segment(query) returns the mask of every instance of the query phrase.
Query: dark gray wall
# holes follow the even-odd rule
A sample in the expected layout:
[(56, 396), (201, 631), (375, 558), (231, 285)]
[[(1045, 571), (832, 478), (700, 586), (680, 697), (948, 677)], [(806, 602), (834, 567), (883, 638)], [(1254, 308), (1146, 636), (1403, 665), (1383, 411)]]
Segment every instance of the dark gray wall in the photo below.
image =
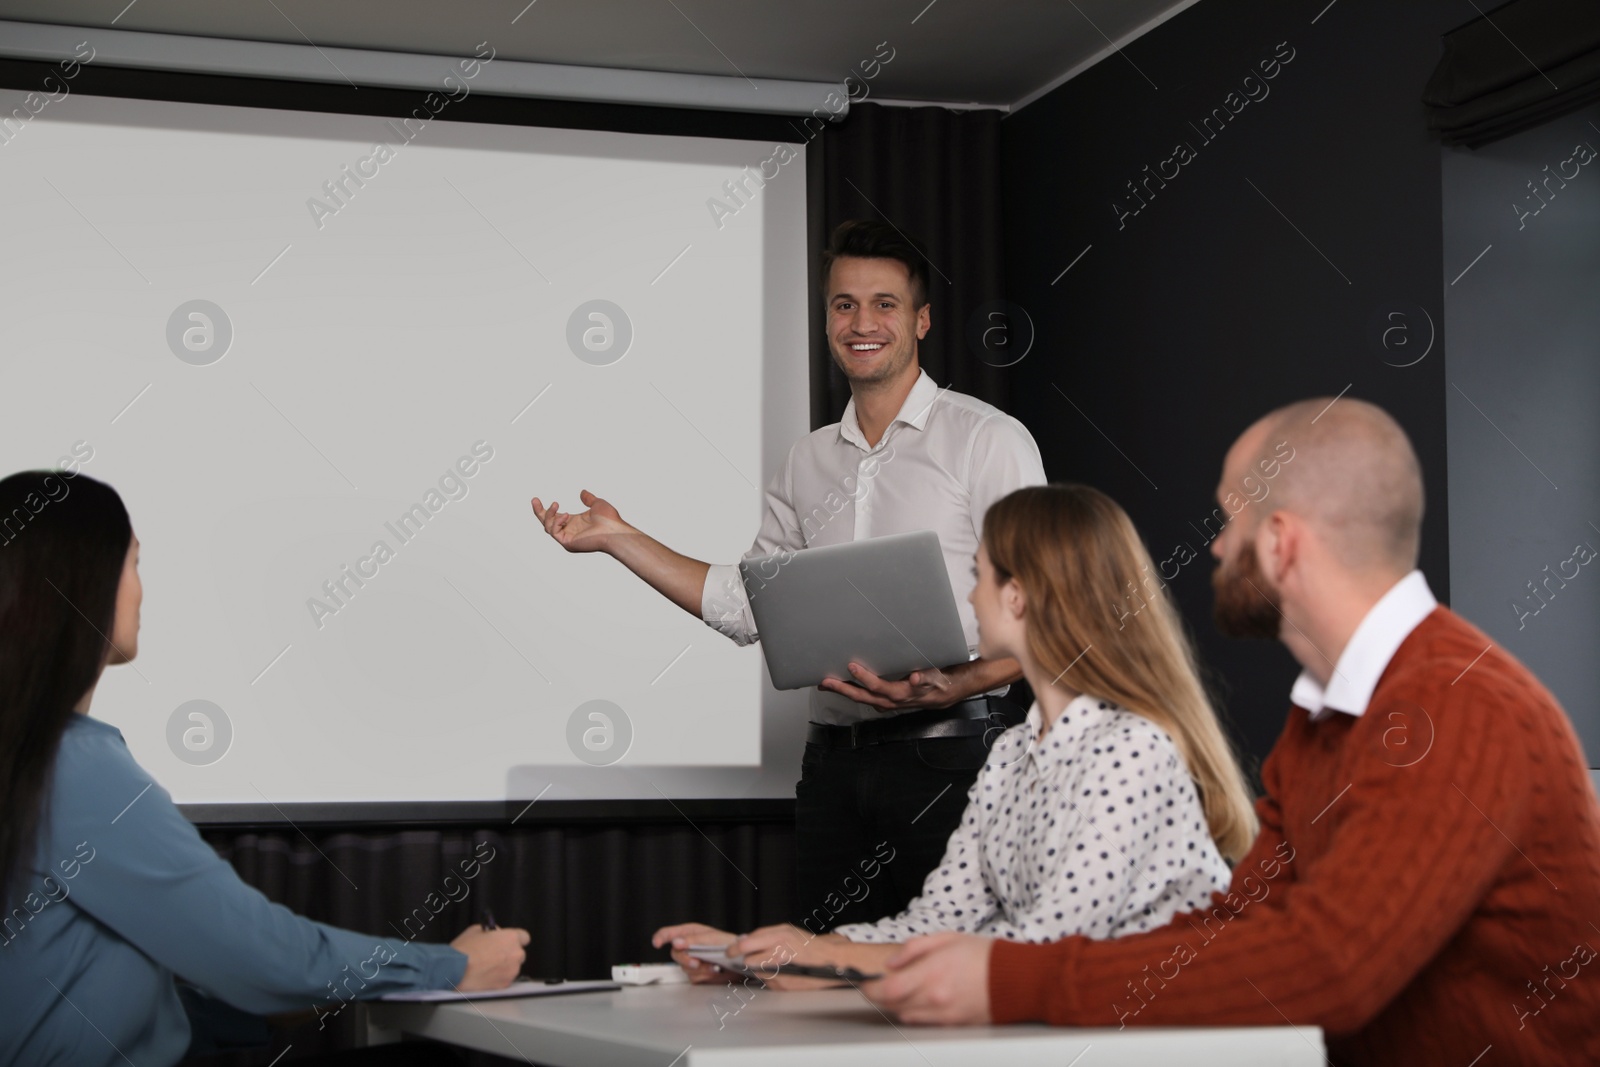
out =
[[(1446, 358), (1450, 513), (1450, 572), (1456, 607), (1534, 671), (1561, 701), (1581, 735), (1592, 768), (1600, 758), (1600, 551), (1600, 152), (1599, 105), (1477, 150), (1443, 150), (1445, 324), (1452, 341)], [(1588, 164), (1577, 163), (1574, 148), (1581, 145), (1593, 156)]]
[[(1469, 5), (1441, 0), (1213, 0), (1196, 5), (1003, 123), (1008, 298), (1026, 309), (1037, 331), (1033, 349), (1014, 369), (1012, 410), (1036, 434), (1051, 478), (1087, 481), (1127, 506), (1159, 562), (1184, 542), (1202, 554), (1171, 582), (1248, 751), (1262, 756), (1280, 731), (1296, 665), (1280, 646), (1222, 640), (1211, 625), (1210, 561), (1197, 526), (1211, 511), (1223, 453), (1248, 423), (1277, 404), (1341, 391), (1382, 404), (1406, 426), (1420, 454), (1430, 497), (1421, 564), (1437, 596), (1449, 600), (1439, 147), (1426, 131), (1419, 96), (1440, 54), (1439, 35), (1474, 15)], [(1196, 153), (1165, 182), (1141, 186), (1142, 209), (1124, 184), (1159, 170), (1181, 141)], [(1238, 110), (1209, 141), (1198, 128), (1213, 110), (1231, 104)], [(1260, 81), (1263, 60), (1275, 77)]]

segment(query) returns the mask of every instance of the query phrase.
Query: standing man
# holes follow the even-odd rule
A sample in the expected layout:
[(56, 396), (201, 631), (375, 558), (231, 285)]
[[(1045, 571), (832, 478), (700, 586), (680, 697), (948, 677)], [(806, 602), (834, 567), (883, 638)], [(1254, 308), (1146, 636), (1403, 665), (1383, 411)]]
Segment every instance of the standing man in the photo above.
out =
[[(937, 532), (971, 655), (977, 654), (977, 623), (967, 596), (975, 581), (972, 565), (987, 507), (1015, 489), (1045, 483), (1039, 449), (1022, 423), (982, 401), (937, 386), (918, 364), (918, 342), (931, 327), (926, 261), (913, 243), (884, 222), (852, 221), (836, 228), (821, 265), (831, 356), (849, 381), (852, 397), (840, 422), (818, 429), (795, 443), (767, 489), (764, 519), (748, 557), (920, 530)], [(853, 663), (851, 680), (829, 679), (811, 694), (811, 719), (796, 806), (799, 920), (814, 932), (898, 913), (920, 891), (925, 874), (938, 864), (996, 728), (1021, 721), (1024, 711), (999, 697), (1022, 673), (1016, 659), (971, 662), (915, 672), (903, 681), (887, 681)], [(626, 523), (613, 505), (585, 490), (580, 497), (589, 510), (571, 515), (533, 498), (532, 508), (548, 533), (569, 552), (605, 551), (679, 606), (743, 646), (759, 638), (737, 565), (713, 565), (681, 555)]]
[(1226, 458), (1219, 501), (1277, 474), (1270, 499), (1242, 511), (1214, 542), (1217, 623), (1229, 635), (1279, 639), (1302, 666), (1282, 734), (1264, 765), (1259, 838), (1234, 870), (1230, 892), (1154, 931), (1096, 943), (1077, 936), (1040, 946), (945, 934), (911, 942), (866, 994), (905, 1021), (967, 1023), (1037, 1020), (1074, 1027), (1312, 1025), (1323, 1028), (1334, 1064), (1600, 1064), (1600, 951), (1600, 808), (1575, 731), (1555, 699), (1521, 663), (1435, 599), (1416, 565), (1423, 505), (1420, 465), (1402, 429), (1381, 409), (1358, 400), (1322, 398), (1282, 408), (1245, 431)]

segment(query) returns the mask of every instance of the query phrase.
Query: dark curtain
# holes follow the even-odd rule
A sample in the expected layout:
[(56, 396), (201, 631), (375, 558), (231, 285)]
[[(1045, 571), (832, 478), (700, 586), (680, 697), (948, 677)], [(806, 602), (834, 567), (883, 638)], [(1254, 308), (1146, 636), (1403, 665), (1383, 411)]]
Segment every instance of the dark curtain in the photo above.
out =
[[(792, 892), (792, 824), (699, 823), (699, 829), (681, 820), (675, 825), (546, 826), (442, 830), (345, 829), (308, 839), (291, 830), (239, 833), (211, 830), (205, 836), (245, 879), (273, 899), (310, 918), (391, 938), (414, 933), (419, 941), (448, 941), (489, 907), (500, 925), (525, 927), (532, 936), (526, 973), (539, 977), (608, 978), (612, 964), (654, 958), (648, 936), (662, 924), (694, 918), (743, 930), (786, 915)], [(423, 905), (430, 892), (446, 898), (449, 876), (455, 897), (435, 917)], [(462, 878), (463, 865), (478, 848), (492, 859), (479, 865), (475, 879)]]
[[(672, 922), (703, 921), (725, 929), (746, 930), (787, 920), (793, 907), (793, 813), (742, 818), (736, 801), (723, 816), (601, 823), (407, 829), (388, 826), (258, 830), (203, 825), (203, 836), (249, 885), (308, 918), (382, 937), (446, 943), (489, 908), (500, 925), (524, 927), (532, 934), (524, 973), (534, 977), (609, 978), (612, 964), (667, 959), (648, 943), (653, 930)], [(301, 1016), (281, 1020), (270, 1047), (197, 1061), (209, 1064), (264, 1064), (292, 1044), (284, 1063), (356, 1044), (356, 1011), (346, 1010), (324, 1022), (309, 1011)], [(470, 880), (462, 875), (486, 855)]]
[[(813, 429), (839, 420), (849, 397), (848, 384), (831, 359), (822, 326), (821, 293), (815, 270), (828, 236), (840, 222), (861, 217), (888, 221), (916, 243), (930, 261), (931, 329), (919, 347), (921, 365), (937, 383), (1006, 408), (1011, 370), (998, 365), (1006, 360), (998, 329), (983, 330), (998, 324), (1014, 345), (1022, 345), (1027, 324), (988, 317), (1005, 296), (1000, 209), (1000, 111), (954, 111), (938, 107), (910, 108), (865, 103), (852, 107), (845, 119), (828, 127), (808, 145), (809, 220), (812, 270), (811, 405)], [(982, 324), (971, 330), (976, 315)]]
[(1590, 0), (1514, 0), (1443, 35), (1444, 54), (1424, 90), (1429, 128), (1440, 131), (1443, 144), (1476, 147), (1541, 124), (1600, 99), (1600, 4)]

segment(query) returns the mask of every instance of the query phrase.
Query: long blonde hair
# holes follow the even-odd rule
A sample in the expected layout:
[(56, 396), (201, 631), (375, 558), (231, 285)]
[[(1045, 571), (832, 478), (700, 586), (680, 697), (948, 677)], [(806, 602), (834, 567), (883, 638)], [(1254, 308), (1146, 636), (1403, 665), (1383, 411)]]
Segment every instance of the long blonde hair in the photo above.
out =
[(1235, 862), (1249, 850), (1258, 828), (1249, 788), (1199, 676), (1196, 658), (1179, 614), (1127, 513), (1104, 493), (1082, 484), (1056, 484), (1018, 489), (994, 504), (984, 516), (983, 544), (1000, 584), (1014, 578), (1025, 594), (1026, 646), (1041, 671), (1058, 679), (1070, 669), (1070, 688), (1113, 702), (1154, 722), (1171, 737), (1196, 785), (1213, 839), (1224, 857)]

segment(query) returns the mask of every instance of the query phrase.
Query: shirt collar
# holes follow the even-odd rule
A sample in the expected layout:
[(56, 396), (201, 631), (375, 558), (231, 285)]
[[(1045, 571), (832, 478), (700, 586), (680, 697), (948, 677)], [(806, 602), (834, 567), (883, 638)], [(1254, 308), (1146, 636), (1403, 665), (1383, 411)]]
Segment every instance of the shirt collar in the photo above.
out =
[[(896, 417), (890, 424), (902, 422), (921, 430), (925, 428), (934, 401), (942, 390), (925, 371), (919, 368), (919, 375)], [(867, 451), (872, 450), (860, 428), (856, 413), (855, 403), (853, 398), (848, 402), (840, 422), (840, 434), (843, 439)], [(884, 443), (880, 438), (879, 445)]]
[(1092, 725), (1118, 707), (1114, 703), (1085, 694), (1079, 694), (1070, 701), (1042, 739), (1038, 736), (1044, 717), (1037, 699), (1030, 709), (1025, 720), (1027, 731), (1028, 753), (1034, 764), (1041, 770), (1049, 769), (1059, 761), (1077, 755), (1079, 739)]
[(95, 718), (86, 713), (75, 713), (68, 722), (68, 728), (77, 728), (108, 733), (121, 739), (122, 736), (119, 729), (111, 724)]
[(1333, 675), (1325, 688), (1303, 670), (1291, 690), (1291, 703), (1309, 711), (1313, 721), (1324, 719), (1331, 710), (1359, 717), (1364, 713), (1381, 676), (1403, 641), (1438, 605), (1420, 570), (1413, 570), (1388, 590), (1369, 610), (1351, 636), (1334, 667)]

